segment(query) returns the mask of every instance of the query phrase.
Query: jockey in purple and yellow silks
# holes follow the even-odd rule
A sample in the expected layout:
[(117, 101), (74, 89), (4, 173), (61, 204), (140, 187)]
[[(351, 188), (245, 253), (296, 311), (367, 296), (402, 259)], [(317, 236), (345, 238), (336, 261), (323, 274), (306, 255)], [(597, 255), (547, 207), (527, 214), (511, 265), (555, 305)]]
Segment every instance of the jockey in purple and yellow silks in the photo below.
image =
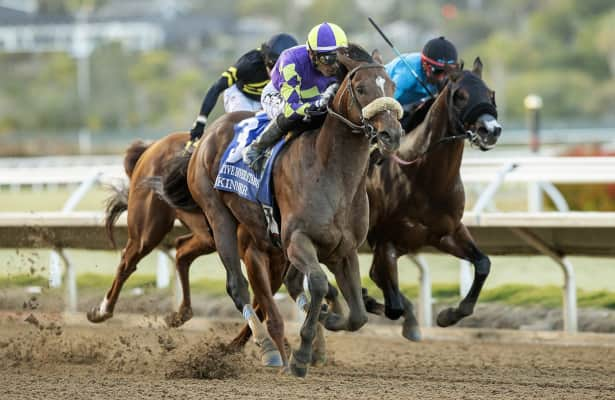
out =
[(265, 150), (289, 131), (296, 128), (305, 118), (309, 118), (310, 114), (325, 110), (329, 98), (334, 95), (337, 85), (336, 73), (338, 69), (337, 56), (337, 50), (348, 45), (346, 35), (340, 27), (332, 23), (325, 22), (313, 28), (308, 35), (307, 44), (293, 47), (283, 51), (271, 74), (271, 81), (263, 91), (261, 102), (272, 121), (255, 141), (243, 150), (244, 163), (251, 165), (253, 169), (258, 170), (258, 162)]

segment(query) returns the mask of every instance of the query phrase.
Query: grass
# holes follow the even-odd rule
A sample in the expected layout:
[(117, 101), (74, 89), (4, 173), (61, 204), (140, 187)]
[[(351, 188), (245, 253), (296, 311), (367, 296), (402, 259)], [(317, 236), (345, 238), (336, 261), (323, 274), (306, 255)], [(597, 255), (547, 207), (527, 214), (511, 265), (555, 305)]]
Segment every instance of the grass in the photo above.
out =
[[(527, 306), (532, 305), (556, 308), (562, 305), (562, 289), (554, 285), (540, 286), (521, 284), (507, 284), (495, 288), (484, 290), (480, 296), (479, 303), (500, 303), (518, 306)], [(602, 290), (595, 291), (577, 290), (578, 301), (579, 307), (615, 309), (615, 292)], [(203, 278), (191, 282), (191, 291), (205, 293), (211, 296), (218, 297), (226, 296), (225, 281), (220, 279), (211, 279)], [(47, 287), (47, 280), (40, 276), (24, 274), (0, 278), (0, 288), (32, 286)], [(78, 275), (77, 284), (80, 289), (88, 289), (105, 290), (109, 288), (113, 278), (112, 276), (92, 273)], [(459, 288), (457, 284), (436, 284), (432, 285), (432, 296), (437, 301), (450, 302), (459, 301)], [(147, 274), (138, 276), (133, 276), (126, 282), (124, 289), (141, 288), (154, 291), (156, 284), (156, 275)], [(404, 295), (411, 299), (417, 299), (419, 292), (418, 285), (402, 284), (400, 289)], [(364, 278), (362, 284), (368, 291), (370, 295), (382, 300), (381, 292), (369, 278)], [(283, 287), (281, 291), (286, 291)]]
[[(561, 286), (563, 279), (561, 269), (547, 257), (493, 256), (492, 267), (480, 300), (520, 305), (539, 304), (557, 308), (561, 303)], [(576, 270), (579, 306), (615, 308), (615, 269), (611, 258), (569, 257)], [(27, 286), (31, 285), (46, 286), (48, 270), (49, 250), (44, 249), (22, 250), (2, 249), (0, 253), (0, 288), (9, 285)], [(120, 258), (119, 252), (84, 251), (68, 249), (68, 253), (78, 272), (78, 286), (85, 288), (108, 288)], [(0, 190), (0, 211), (59, 211), (74, 189), (61, 187), (56, 190), (23, 190), (18, 192)], [(459, 263), (453, 256), (428, 254), (424, 256), (430, 267), (433, 296), (438, 299), (458, 299)], [(190, 272), (193, 290), (225, 295), (225, 271), (216, 254), (201, 257), (195, 262)], [(137, 270), (126, 283), (126, 287), (155, 287), (155, 277), (159, 252), (153, 252), (140, 262)], [(418, 296), (418, 276), (417, 269), (408, 258), (399, 258), (399, 278), (401, 291), (412, 299)], [(110, 194), (103, 188), (95, 186), (82, 200), (75, 209), (83, 211), (102, 210), (105, 198)], [(371, 255), (361, 254), (359, 258), (364, 284), (372, 295), (381, 293), (368, 277), (371, 260)], [(519, 208), (519, 199), (515, 198), (515, 204), (497, 204), (502, 209)], [(515, 187), (508, 192), (519, 193), (519, 188)], [(499, 196), (501, 202), (512, 196)]]

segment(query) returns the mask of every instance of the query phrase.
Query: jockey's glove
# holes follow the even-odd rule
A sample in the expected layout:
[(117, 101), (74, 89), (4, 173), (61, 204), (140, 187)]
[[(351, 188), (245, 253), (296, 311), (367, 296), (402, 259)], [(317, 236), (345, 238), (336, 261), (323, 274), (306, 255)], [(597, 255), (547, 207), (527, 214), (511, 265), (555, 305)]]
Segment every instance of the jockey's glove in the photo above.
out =
[(328, 103), (329, 100), (334, 97), (339, 87), (339, 83), (334, 83), (330, 85), (329, 85), (322, 94), (322, 98), (325, 99), (325, 103)]
[(327, 103), (322, 104), (322, 103), (315, 102), (309, 105), (305, 110), (305, 114), (304, 121), (307, 122), (311, 121), (312, 118), (318, 116), (323, 115), (328, 112), (327, 111)]
[(326, 109), (330, 99), (334, 97), (338, 87), (340, 86), (336, 83), (332, 83), (334, 84), (329, 85), (321, 95), (321, 97), (314, 102), (310, 107), (314, 106), (321, 111)]
[(201, 137), (206, 126), (207, 121), (207, 117), (203, 116), (204, 115), (199, 115), (194, 122), (194, 123), (190, 131), (190, 141), (194, 142), (196, 141)]

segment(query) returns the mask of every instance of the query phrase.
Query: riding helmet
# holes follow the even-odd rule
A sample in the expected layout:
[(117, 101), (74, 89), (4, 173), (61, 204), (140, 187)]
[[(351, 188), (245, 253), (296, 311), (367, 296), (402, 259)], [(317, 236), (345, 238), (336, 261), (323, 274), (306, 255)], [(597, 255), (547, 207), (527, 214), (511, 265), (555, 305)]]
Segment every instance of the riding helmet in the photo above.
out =
[(457, 64), (457, 51), (454, 45), (448, 40), (442, 36), (430, 40), (426, 43), (422, 51), (422, 58), (426, 61), (436, 66), (442, 67), (446, 64)]
[(296, 46), (298, 43), (296, 39), (291, 35), (286, 33), (280, 33), (273, 36), (265, 43), (261, 47), (266, 60), (267, 60), (273, 65), (277, 60), (282, 52), (287, 49)]

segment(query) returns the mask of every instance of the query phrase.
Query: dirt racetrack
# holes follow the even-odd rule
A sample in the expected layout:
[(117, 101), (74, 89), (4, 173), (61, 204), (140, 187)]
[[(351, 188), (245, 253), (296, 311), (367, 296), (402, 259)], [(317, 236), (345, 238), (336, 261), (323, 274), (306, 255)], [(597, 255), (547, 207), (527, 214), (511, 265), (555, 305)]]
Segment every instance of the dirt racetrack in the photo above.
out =
[[(260, 368), (255, 345), (250, 343), (242, 353), (233, 354), (224, 346), (238, 330), (241, 321), (193, 320), (177, 331), (162, 328), (160, 318), (119, 315), (101, 325), (88, 324), (83, 315), (33, 314), (26, 312), (0, 315), (0, 399), (7, 399), (210, 399), (508, 399), (512, 398), (569, 399), (615, 399), (615, 337), (611, 335), (583, 334), (573, 336), (485, 330), (428, 330), (424, 341), (418, 344), (404, 341), (397, 328), (368, 325), (357, 333), (327, 333), (328, 359), (327, 366), (311, 368), (305, 380), (282, 375), (276, 370)], [(297, 344), (297, 324), (287, 324), (287, 332), (292, 346)]]

